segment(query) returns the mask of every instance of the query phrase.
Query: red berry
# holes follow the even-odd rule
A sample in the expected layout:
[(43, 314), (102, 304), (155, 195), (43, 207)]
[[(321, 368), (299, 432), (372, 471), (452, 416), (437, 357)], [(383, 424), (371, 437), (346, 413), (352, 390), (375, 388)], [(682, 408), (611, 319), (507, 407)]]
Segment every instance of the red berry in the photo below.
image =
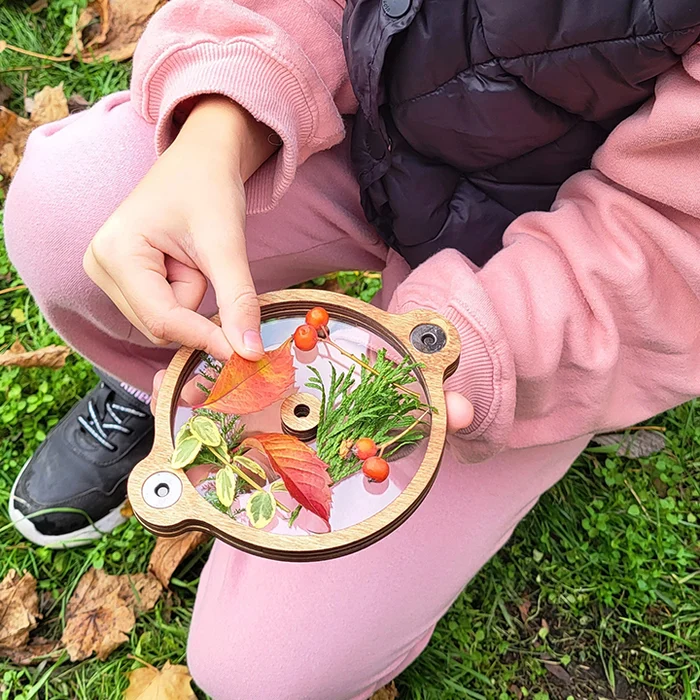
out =
[(305, 324), (298, 327), (294, 333), (293, 337), (295, 346), (300, 350), (305, 351), (309, 351), (316, 347), (318, 340), (318, 333), (314, 327), (308, 324)]
[(365, 475), (370, 481), (379, 482), (383, 482), (388, 477), (390, 469), (387, 461), (382, 458), (377, 456), (374, 456), (364, 461), (362, 470)]
[(357, 457), (362, 461), (366, 460), (376, 455), (378, 450), (376, 443), (371, 438), (359, 438), (354, 445), (354, 451)]
[(322, 307), (313, 307), (306, 315), (306, 323), (318, 330), (326, 327), (329, 322), (329, 313)]

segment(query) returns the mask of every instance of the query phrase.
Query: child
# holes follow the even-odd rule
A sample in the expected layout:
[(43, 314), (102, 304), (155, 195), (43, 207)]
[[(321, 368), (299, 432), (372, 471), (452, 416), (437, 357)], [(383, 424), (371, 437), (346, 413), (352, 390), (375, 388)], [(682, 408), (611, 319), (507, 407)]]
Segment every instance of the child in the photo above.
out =
[[(197, 683), (217, 700), (363, 700), (409, 665), (427, 644), (435, 624), (472, 576), (500, 548), (542, 493), (560, 479), (593, 433), (628, 426), (700, 394), (700, 47), (700, 6), (680, 0), (594, 2), (531, 0), (506, 6), (491, 0), (354, 0), (345, 8), (334, 0), (171, 0), (150, 24), (136, 54), (131, 92), (109, 96), (88, 112), (36, 130), (8, 196), (5, 221), (9, 253), (49, 320), (68, 342), (105, 372), (102, 383), (56, 427), (17, 479), (10, 508), (19, 529), (33, 541), (55, 547), (97, 535), (82, 517), (64, 513), (28, 517), (49, 506), (85, 509), (103, 530), (115, 527), (129, 469), (149, 450), (152, 424), (144, 393), (173, 352), (170, 341), (195, 345), (224, 358), (233, 350), (253, 359), (261, 352), (255, 292), (279, 289), (339, 268), (383, 270), (382, 303), (395, 313), (429, 306), (452, 320), (461, 335), (463, 351), (459, 371), (449, 380), (451, 437), (436, 484), (418, 511), (398, 531), (359, 554), (323, 563), (287, 564), (256, 558), (216, 543), (202, 578), (192, 621), (188, 662)], [(224, 330), (205, 320), (219, 308)]]

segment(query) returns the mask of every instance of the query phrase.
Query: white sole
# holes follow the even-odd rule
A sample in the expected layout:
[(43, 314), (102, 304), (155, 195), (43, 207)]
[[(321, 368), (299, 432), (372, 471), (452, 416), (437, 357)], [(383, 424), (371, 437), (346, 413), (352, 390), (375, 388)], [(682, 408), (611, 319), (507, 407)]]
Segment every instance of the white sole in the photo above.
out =
[(15, 527), (25, 539), (39, 546), (54, 549), (72, 548), (87, 545), (99, 539), (127, 520), (121, 513), (123, 504), (112, 510), (105, 516), (93, 524), (84, 527), (76, 531), (62, 535), (46, 535), (40, 532), (32, 522), (30, 516), (26, 516), (14, 506), (16, 484), (29, 463), (28, 460), (23, 467), (13, 485), (9, 500), (8, 509), (10, 518)]

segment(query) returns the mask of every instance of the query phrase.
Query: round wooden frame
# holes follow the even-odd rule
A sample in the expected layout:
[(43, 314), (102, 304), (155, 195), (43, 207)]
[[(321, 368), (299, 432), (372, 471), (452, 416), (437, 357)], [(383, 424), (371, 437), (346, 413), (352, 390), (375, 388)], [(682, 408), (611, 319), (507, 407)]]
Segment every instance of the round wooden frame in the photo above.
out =
[[(182, 470), (174, 470), (169, 466), (174, 447), (172, 433), (177, 399), (184, 384), (201, 359), (201, 351), (183, 347), (176, 353), (167, 370), (160, 390), (155, 419), (155, 436), (152, 451), (132, 472), (128, 484), (128, 496), (135, 515), (146, 528), (161, 536), (174, 536), (189, 530), (205, 531), (241, 550), (268, 558), (286, 561), (319, 561), (353, 553), (384, 537), (395, 529), (411, 515), (426, 496), (437, 474), (446, 436), (446, 410), (442, 382), (455, 371), (459, 359), (460, 341), (455, 328), (442, 317), (428, 310), (417, 310), (401, 315), (392, 315), (351, 297), (319, 290), (289, 290), (260, 295), (262, 320), (304, 315), (312, 306), (325, 306), (332, 318), (345, 321), (375, 333), (398, 352), (424, 364), (424, 368), (416, 373), (429, 401), (435, 408), (424, 459), (416, 473), (405, 489), (385, 508), (364, 521), (338, 531), (304, 536), (290, 536), (258, 530), (239, 523), (214, 508), (201, 497)], [(147, 504), (142, 493), (144, 482), (156, 473), (165, 474), (170, 482), (179, 481), (182, 488), (177, 502), (169, 507), (155, 508)], [(417, 350), (411, 340), (412, 331), (423, 324), (434, 324), (445, 332), (445, 346), (437, 352), (425, 353)]]

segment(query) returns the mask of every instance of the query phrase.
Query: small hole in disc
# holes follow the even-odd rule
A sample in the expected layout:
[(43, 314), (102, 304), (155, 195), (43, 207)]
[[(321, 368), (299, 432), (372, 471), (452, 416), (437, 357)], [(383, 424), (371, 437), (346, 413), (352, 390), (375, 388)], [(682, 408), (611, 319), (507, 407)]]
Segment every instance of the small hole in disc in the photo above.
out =
[(294, 407), (294, 415), (299, 418), (303, 418), (309, 416), (310, 412), (310, 407), (304, 404), (300, 404)]
[(182, 495), (183, 486), (179, 476), (172, 472), (168, 471), (162, 471), (151, 474), (145, 481), (142, 486), (142, 495), (145, 502), (149, 507), (159, 509), (169, 508), (177, 502)]

